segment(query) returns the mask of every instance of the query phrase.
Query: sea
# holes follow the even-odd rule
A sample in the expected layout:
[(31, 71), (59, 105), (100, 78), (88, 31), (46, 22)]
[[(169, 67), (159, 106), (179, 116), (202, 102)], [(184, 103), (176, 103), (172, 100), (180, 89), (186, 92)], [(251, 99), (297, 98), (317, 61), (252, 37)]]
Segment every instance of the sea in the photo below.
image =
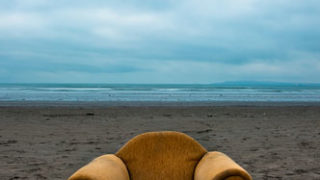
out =
[(25, 84), (20, 83), (18, 84), (0, 84), (0, 101), (6, 102), (11, 101), (66, 101), (71, 102), (76, 101), (93, 102), (120, 102), (139, 101), (144, 102), (148, 101), (157, 102), (241, 102), (320, 102), (320, 84), (307, 84), (281, 83), (241, 82), (224, 82), (226, 83), (202, 84), (89, 84), (59, 83), (53, 84), (41, 83), (33, 84), (29, 83)]

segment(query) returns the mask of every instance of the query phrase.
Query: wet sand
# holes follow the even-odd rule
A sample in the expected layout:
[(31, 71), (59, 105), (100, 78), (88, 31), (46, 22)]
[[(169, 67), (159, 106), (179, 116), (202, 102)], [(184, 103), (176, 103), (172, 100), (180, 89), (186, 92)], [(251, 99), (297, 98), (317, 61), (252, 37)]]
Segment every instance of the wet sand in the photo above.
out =
[(290, 106), (283, 105), (279, 106), (213, 106), (209, 105), (197, 106), (168, 106), (164, 105), (158, 106), (110, 106), (106, 105), (96, 106), (59, 106), (19, 106), (15, 104), (8, 106), (1, 104), (0, 109), (0, 178), (5, 180), (26, 179), (36, 180), (45, 179), (55, 180), (66, 179), (76, 170), (94, 158), (106, 153), (114, 153), (128, 140), (138, 134), (149, 131), (170, 130), (184, 132), (199, 141), (207, 150), (222, 151), (228, 155), (250, 172), (254, 179), (281, 179), (300, 180), (304, 179), (313, 180), (320, 179), (320, 106), (302, 106), (298, 105)]

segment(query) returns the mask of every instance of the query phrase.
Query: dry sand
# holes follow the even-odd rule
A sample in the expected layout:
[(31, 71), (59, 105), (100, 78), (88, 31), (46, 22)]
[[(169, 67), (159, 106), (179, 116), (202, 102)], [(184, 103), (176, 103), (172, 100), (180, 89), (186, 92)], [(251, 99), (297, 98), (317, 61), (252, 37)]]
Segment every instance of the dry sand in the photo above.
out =
[(266, 179), (315, 180), (320, 178), (320, 106), (274, 106), (270, 107), (258, 106), (233, 106), (229, 107), (221, 106), (187, 106), (183, 107), (175, 106), (110, 107), (106, 106), (94, 107), (49, 107), (43, 106), (31, 107), (25, 106), (17, 107), (13, 106), (7, 107), (1, 106), (0, 111), (0, 179), (6, 180), (25, 179), (48, 179), (52, 180), (65, 179), (75, 171), (97, 156), (107, 153), (114, 153), (128, 140), (138, 134), (148, 131), (171, 130), (184, 132), (199, 141), (203, 146), (209, 150), (221, 151), (227, 154), (251, 173), (255, 180)]

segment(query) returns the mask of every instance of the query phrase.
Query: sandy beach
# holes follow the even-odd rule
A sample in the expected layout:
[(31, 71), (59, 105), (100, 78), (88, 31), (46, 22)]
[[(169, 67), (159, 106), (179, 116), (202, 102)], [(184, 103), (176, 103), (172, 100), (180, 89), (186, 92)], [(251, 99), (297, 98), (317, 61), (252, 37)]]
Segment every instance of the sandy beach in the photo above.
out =
[(7, 106), (3, 104), (0, 107), (0, 178), (5, 180), (26, 179), (34, 180), (41, 179), (60, 180), (67, 179), (71, 174), (94, 158), (103, 154), (116, 152), (124, 143), (136, 135), (148, 131), (170, 130), (184, 132), (200, 142), (204, 147), (211, 151), (219, 151), (224, 152), (249, 171), (255, 180), (278, 179), (303, 180), (303, 179), (314, 180), (320, 179), (320, 105), (304, 106), (299, 105), (263, 106), (242, 105), (234, 106), (215, 106), (211, 105), (195, 106), (171, 106), (167, 105), (155, 106), (142, 105), (138, 106), (110, 106), (106, 105), (98, 106), (83, 105), (79, 106), (45, 106), (41, 105), (35, 106), (21, 106), (14, 104)]

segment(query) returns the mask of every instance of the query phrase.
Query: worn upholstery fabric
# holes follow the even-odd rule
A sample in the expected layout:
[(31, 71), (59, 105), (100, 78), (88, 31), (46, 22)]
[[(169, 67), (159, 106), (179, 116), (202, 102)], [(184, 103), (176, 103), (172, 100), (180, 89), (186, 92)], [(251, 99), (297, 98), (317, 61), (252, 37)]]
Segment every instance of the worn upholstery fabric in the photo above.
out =
[(251, 176), (242, 168), (226, 155), (219, 152), (208, 152), (198, 143), (190, 137), (182, 133), (168, 132), (152, 132), (139, 135), (131, 140), (125, 145), (114, 155), (111, 154), (98, 157), (90, 163), (77, 171), (67, 180), (154, 180), (238, 180), (252, 180)]
[(71, 176), (68, 180), (129, 180), (129, 176), (126, 167), (122, 161), (121, 159), (114, 155), (108, 154), (110, 155), (104, 155), (99, 157), (95, 159), (87, 165), (78, 170), (78, 171)]
[(200, 161), (197, 166), (195, 171), (194, 180), (252, 180), (251, 176), (241, 167), (230, 158), (224, 154), (220, 152), (208, 152)]
[(198, 162), (207, 151), (196, 141), (190, 137), (182, 133), (174, 132), (150, 132), (138, 136), (132, 139), (115, 154), (122, 159), (127, 166), (131, 180), (193, 180), (194, 170)]

